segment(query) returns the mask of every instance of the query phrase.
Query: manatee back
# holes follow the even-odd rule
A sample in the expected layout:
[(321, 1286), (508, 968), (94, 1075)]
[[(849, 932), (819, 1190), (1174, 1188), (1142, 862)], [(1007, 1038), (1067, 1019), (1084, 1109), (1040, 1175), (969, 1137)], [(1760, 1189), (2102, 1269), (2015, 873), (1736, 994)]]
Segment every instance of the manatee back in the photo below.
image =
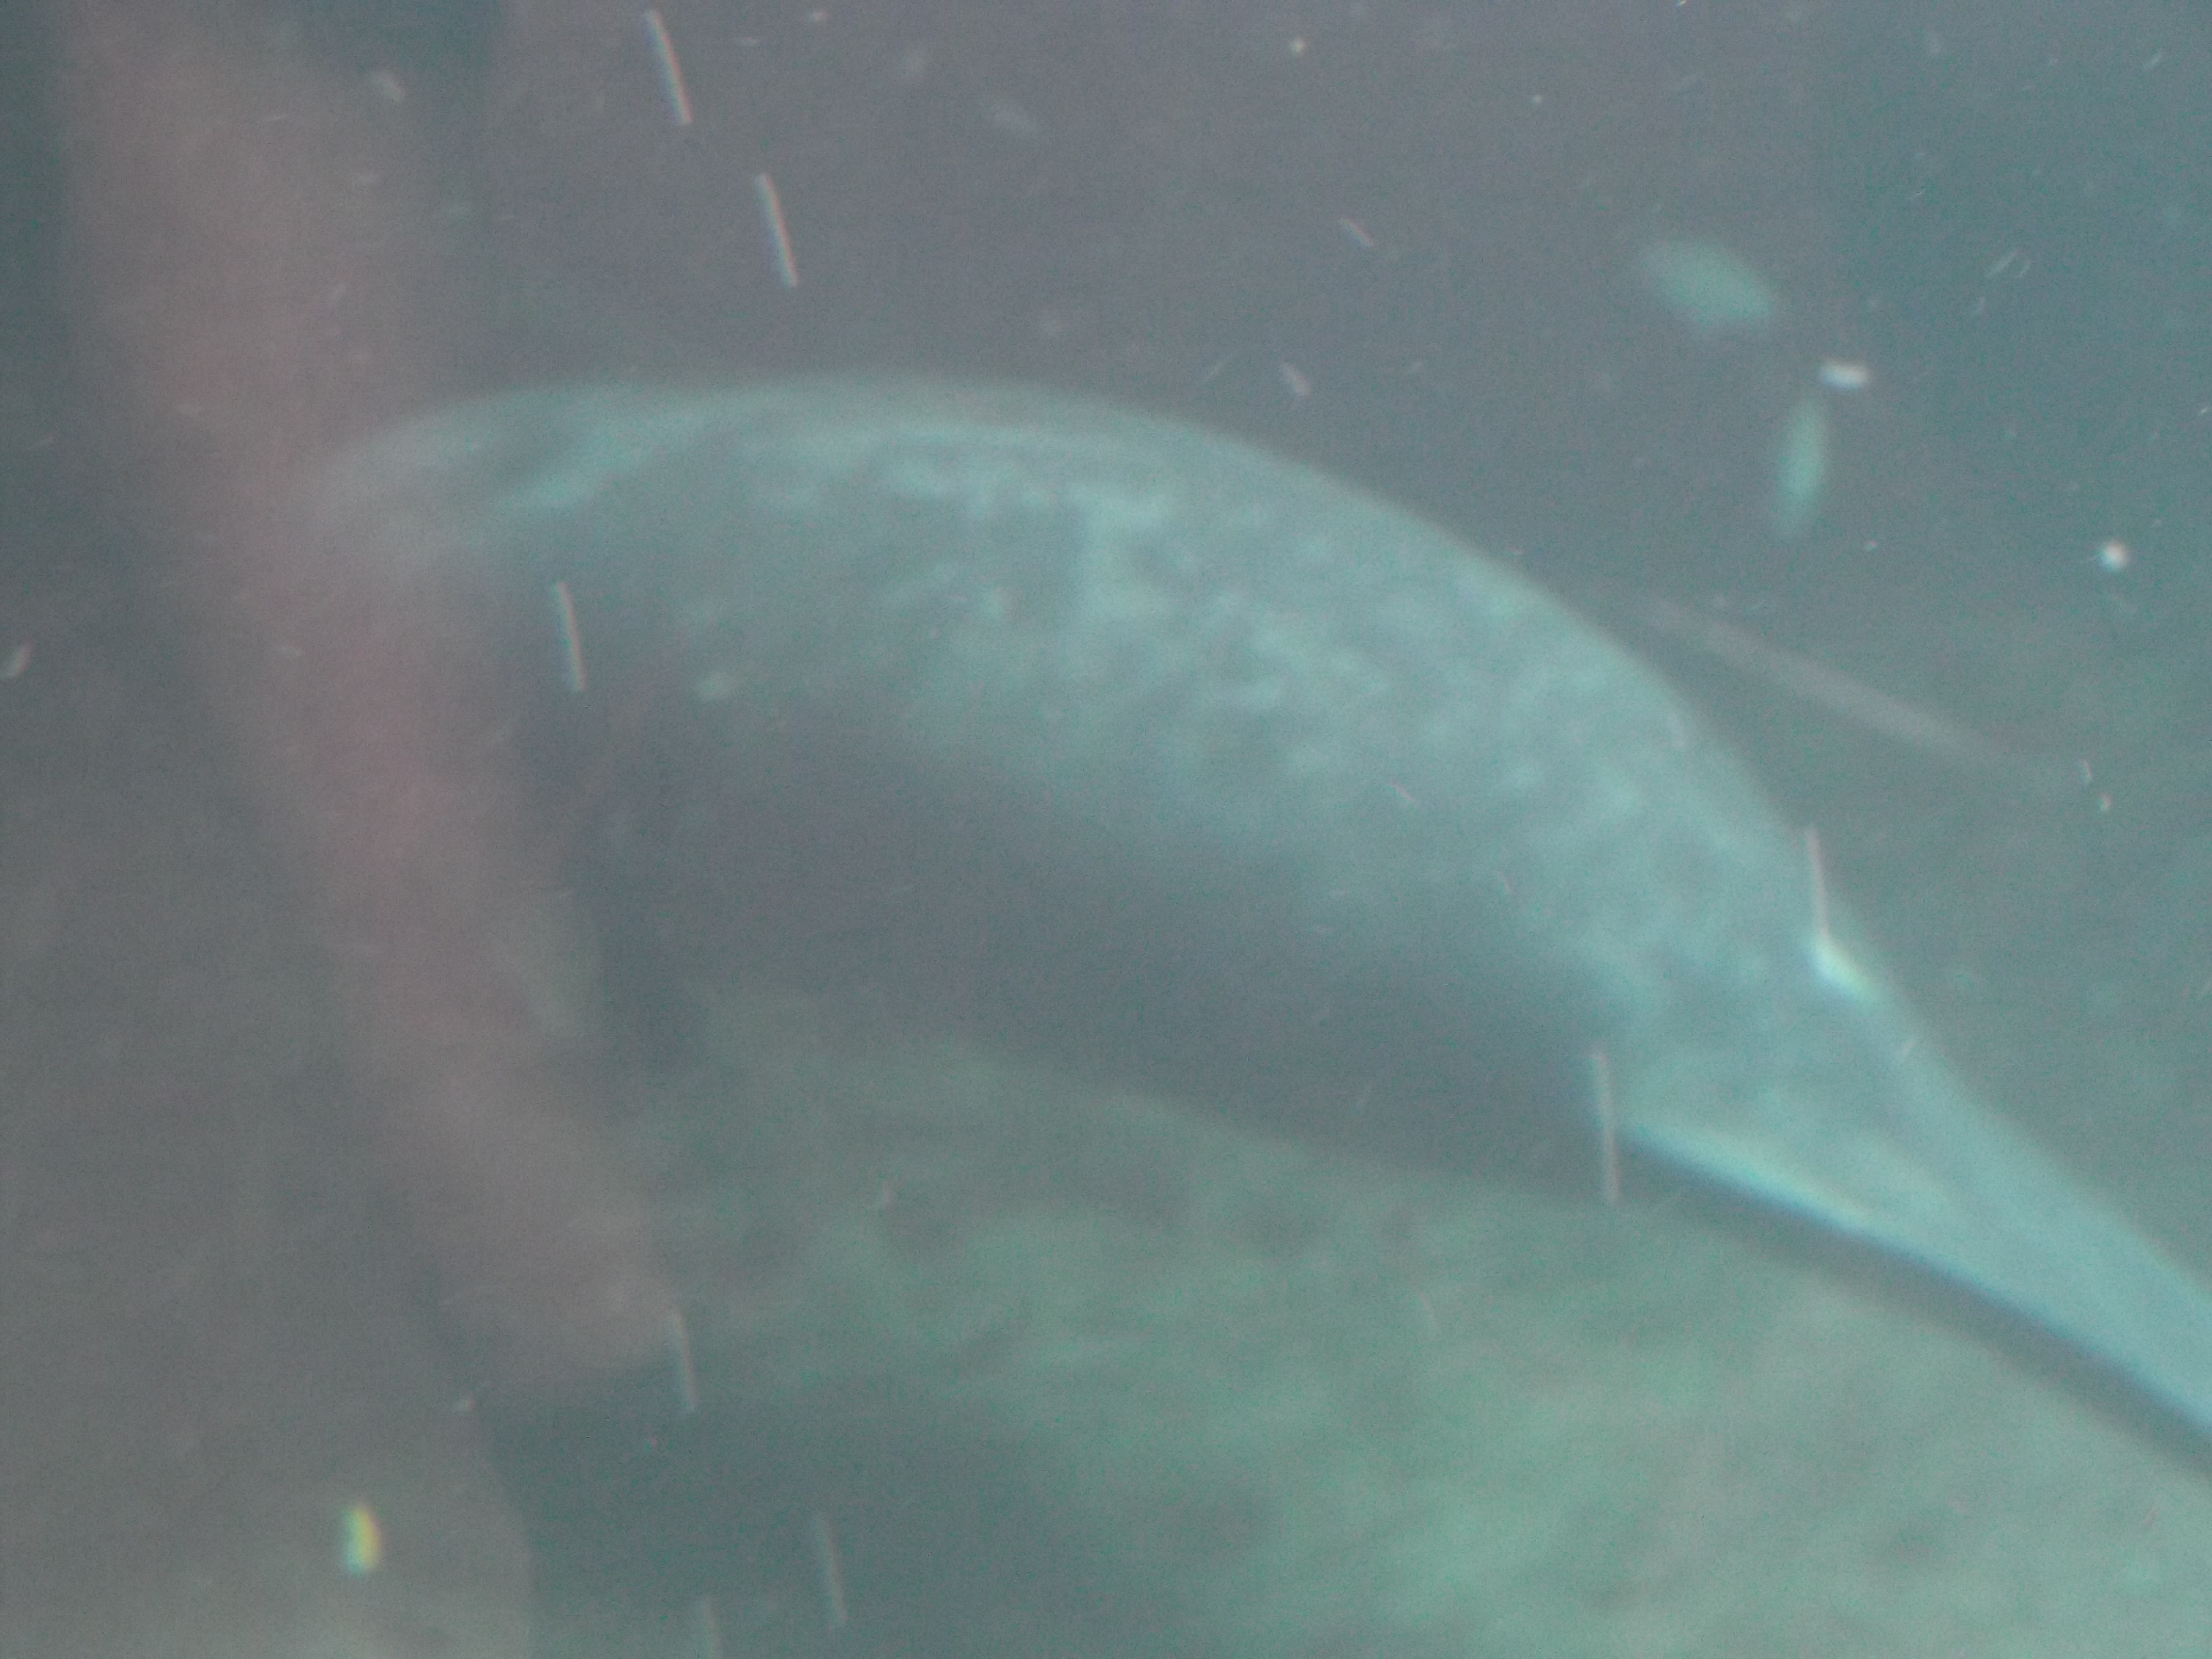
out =
[(1362, 1137), (1425, 1155), (1450, 1120), (1500, 1119), (1576, 1089), (1586, 1048), (1721, 1033), (1741, 1049), (1799, 964), (1810, 906), (1797, 846), (1697, 717), (1648, 669), (1514, 571), (1361, 491), (1201, 429), (1038, 392), (896, 382), (785, 384), (708, 395), (592, 389), (501, 398), (422, 422), (354, 458), (320, 495), (333, 542), (458, 577), (538, 670), (532, 706), (556, 773), (574, 779), (590, 752), (622, 754), (602, 848), (625, 896), (690, 972), (760, 963), (808, 983), (884, 985), (998, 1035), (1331, 1127), (1358, 1101)]

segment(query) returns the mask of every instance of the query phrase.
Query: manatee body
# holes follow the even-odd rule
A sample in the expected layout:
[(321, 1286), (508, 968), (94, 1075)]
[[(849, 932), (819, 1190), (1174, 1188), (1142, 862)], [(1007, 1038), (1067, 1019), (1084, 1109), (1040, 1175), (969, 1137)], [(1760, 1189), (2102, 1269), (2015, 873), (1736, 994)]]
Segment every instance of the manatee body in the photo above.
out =
[(358, 451), (320, 483), (313, 535), (327, 557), (374, 557), (471, 592), (507, 644), (558, 817), (589, 807), (602, 866), (660, 950), (693, 973), (771, 972), (805, 985), (867, 986), (927, 1014), (1297, 1128), (1425, 1162), (1467, 1162), (1488, 1147), (1585, 1160), (1597, 1142), (1596, 1075), (1626, 1146), (1894, 1254), (2054, 1333), (2198, 1432), (2212, 1431), (2212, 1299), (1958, 1086), (1865, 956), (1816, 921), (1805, 848), (1692, 709), (1638, 660), (1521, 576), (1407, 514), (1314, 472), (1191, 427), (1038, 392), (895, 381), (789, 383), (713, 394), (597, 389), (517, 395), (433, 416)]

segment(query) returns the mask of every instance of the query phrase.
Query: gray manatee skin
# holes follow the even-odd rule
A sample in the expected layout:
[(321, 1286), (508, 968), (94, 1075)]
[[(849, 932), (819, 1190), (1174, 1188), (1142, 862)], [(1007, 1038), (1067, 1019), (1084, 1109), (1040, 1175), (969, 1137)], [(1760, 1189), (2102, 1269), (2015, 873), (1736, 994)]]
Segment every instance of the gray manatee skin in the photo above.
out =
[(1039, 391), (896, 380), (775, 383), (719, 393), (600, 388), (520, 394), (435, 415), (356, 451), (318, 483), (308, 540), (322, 557), (374, 558), (471, 593), (512, 659), (528, 741), (544, 746), (554, 798), (586, 796), (619, 898), (684, 971), (870, 988), (922, 1013), (1284, 1127), (1427, 1164), (1465, 1164), (1504, 1144), (1525, 1161), (1589, 1164), (1597, 1143), (1591, 1054), (1601, 1049), (1625, 1145), (1928, 1270), (2068, 1342), (2197, 1435), (2212, 1430), (2212, 1299), (1959, 1086), (1863, 951), (1819, 928), (1806, 847), (1693, 711), (1639, 661), (1522, 577), (1410, 514), (1311, 471), (1189, 426)]

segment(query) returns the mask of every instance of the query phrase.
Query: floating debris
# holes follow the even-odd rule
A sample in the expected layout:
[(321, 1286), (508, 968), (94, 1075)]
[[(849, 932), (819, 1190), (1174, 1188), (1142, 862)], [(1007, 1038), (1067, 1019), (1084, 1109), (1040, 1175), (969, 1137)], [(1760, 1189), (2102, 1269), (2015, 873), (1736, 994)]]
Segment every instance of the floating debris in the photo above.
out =
[(1697, 334), (1708, 337), (1747, 336), (1764, 333), (1781, 313), (1780, 300), (1763, 276), (1746, 260), (1720, 243), (1699, 240), (1666, 240), (1650, 244), (1638, 256), (1638, 267), (1649, 290), (1681, 322)]
[(1620, 1140), (1618, 1109), (1614, 1096), (1610, 1058), (1602, 1046), (1592, 1048), (1588, 1055), (1591, 1073), (1592, 1102), (1600, 1154), (1601, 1197), (1608, 1207), (1619, 1207), (1622, 1195), (1622, 1164)]
[(1783, 540), (1795, 539), (1809, 527), (1819, 514), (1826, 484), (1830, 442), (1829, 421), (1825, 404), (1817, 394), (1808, 394), (1793, 408), (1783, 428), (1776, 451), (1771, 515), (1773, 532)]
[(994, 97), (984, 100), (981, 112), (987, 124), (999, 132), (1021, 140), (1033, 140), (1042, 135), (1042, 124), (1026, 109), (1010, 99)]
[(384, 1558), (384, 1540), (380, 1522), (373, 1508), (364, 1502), (355, 1502), (343, 1512), (339, 1560), (343, 1571), (350, 1577), (367, 1577), (380, 1569)]
[(2043, 796), (2070, 792), (2074, 781), (2070, 772), (2005, 749), (1944, 714), (1915, 706), (1814, 659), (1774, 645), (1717, 617), (1662, 599), (1654, 599), (1645, 607), (1645, 620), (1667, 634), (1688, 641), (1736, 669), (1802, 697), (1858, 727), (1943, 762)]
[(755, 185), (779, 281), (787, 290), (796, 290), (799, 281), (793, 244), (778, 190), (770, 174), (763, 170), (755, 175)]
[(1863, 390), (1871, 384), (1872, 374), (1869, 366), (1863, 362), (1831, 358), (1823, 361), (1817, 372), (1817, 377), (1821, 386), (1832, 391), (1847, 392)]
[(658, 8), (648, 8), (642, 13), (642, 22), (661, 82), (663, 94), (672, 124), (680, 128), (691, 126), (694, 114), (688, 90), (672, 37)]
[(586, 670), (581, 646), (580, 634), (573, 595), (566, 580), (556, 580), (550, 584), (550, 593), (563, 649), (563, 678), (566, 690), (572, 695), (581, 695), (587, 688)]
[(676, 1401), (680, 1415), (690, 1416), (696, 1413), (699, 1404), (697, 1372), (687, 1322), (681, 1309), (672, 1310), (669, 1316), (669, 1347), (676, 1389)]
[(724, 1659), (726, 1651), (722, 1633), (717, 1597), (711, 1592), (697, 1596), (692, 1608), (693, 1645), (697, 1659)]
[(1813, 969), (1818, 978), (1852, 1000), (1871, 1004), (1881, 995), (1879, 985), (1837, 939), (1832, 928), (1824, 856), (1817, 829), (1808, 824), (1803, 832), (1812, 896), (1812, 916), (1808, 946)]
[(817, 1508), (811, 1512), (811, 1530), (823, 1603), (824, 1629), (831, 1633), (842, 1629), (848, 1621), (848, 1609), (842, 1559), (833, 1525), (825, 1513)]

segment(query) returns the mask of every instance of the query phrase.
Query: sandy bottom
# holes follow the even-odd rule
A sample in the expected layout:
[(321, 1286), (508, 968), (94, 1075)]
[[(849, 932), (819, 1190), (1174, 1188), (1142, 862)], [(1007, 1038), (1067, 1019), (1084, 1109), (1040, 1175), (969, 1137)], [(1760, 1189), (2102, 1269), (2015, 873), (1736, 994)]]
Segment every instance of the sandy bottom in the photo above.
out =
[[(1929, 1316), (1659, 1200), (1610, 1210), (1325, 1158), (814, 1005), (734, 995), (714, 1005), (699, 1066), (628, 1090), (619, 1144), (653, 1186), (687, 1295), (711, 1478), (684, 1575), (647, 1607), (550, 1591), (538, 1648), (546, 1656), (1136, 1654), (1575, 1656), (2165, 1656), (2197, 1650), (2212, 1623), (2212, 1480), (2087, 1401)], [(527, 1651), (531, 1590), (520, 1528), (480, 1449), (471, 1401), (443, 1369), (391, 1224), (364, 1185), (322, 1014), (246, 819), (172, 693), (70, 652), (66, 617), (29, 675), (10, 683), (0, 830), (0, 1653), (76, 1658), (507, 1659)], [(356, 1505), (379, 1522), (382, 1565), (349, 1573), (343, 1547)], [(2124, 1079), (2133, 1049), (2075, 1069)], [(1994, 1022), (1961, 1045), (2003, 1046)]]

